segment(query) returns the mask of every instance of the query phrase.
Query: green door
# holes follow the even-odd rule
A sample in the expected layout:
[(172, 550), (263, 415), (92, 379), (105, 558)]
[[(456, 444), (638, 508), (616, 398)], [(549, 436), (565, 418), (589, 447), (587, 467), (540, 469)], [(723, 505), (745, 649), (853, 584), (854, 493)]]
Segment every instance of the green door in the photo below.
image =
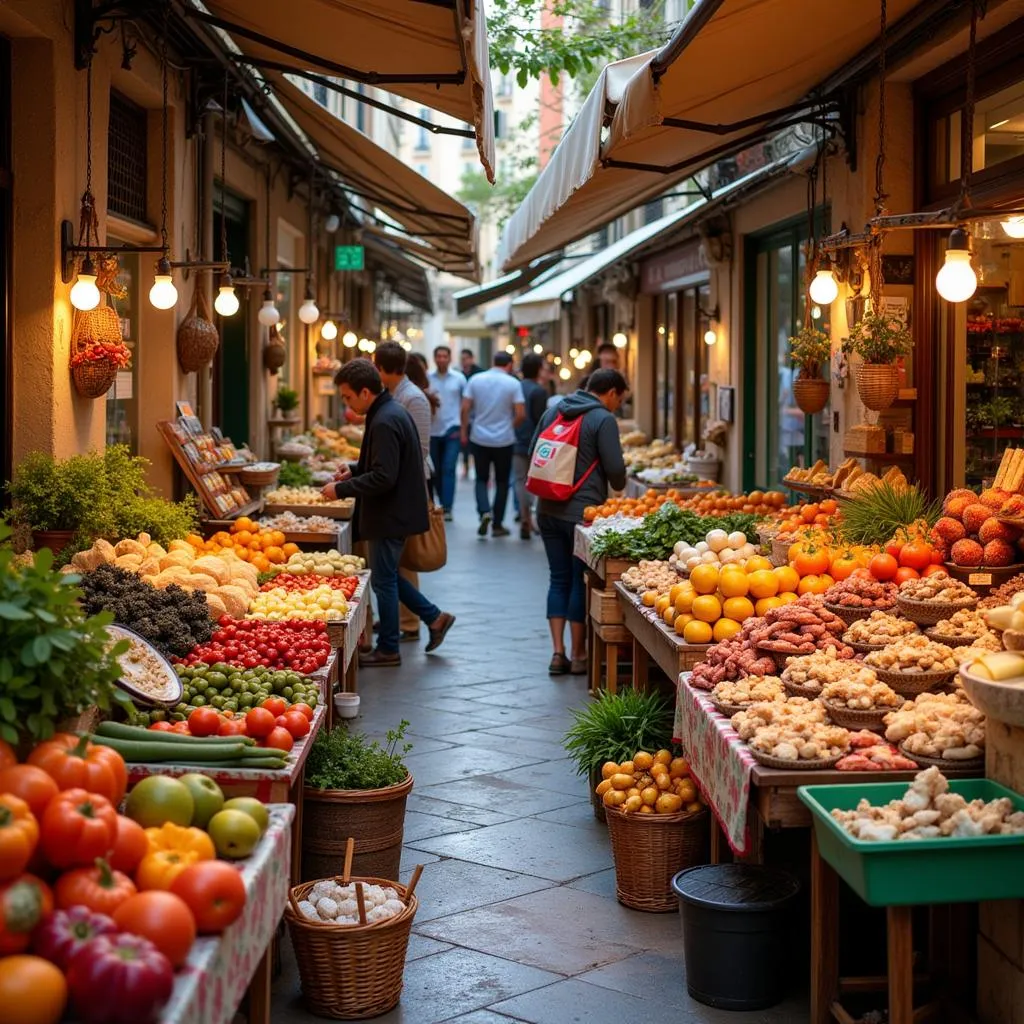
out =
[[(224, 434), (239, 446), (249, 441), (249, 398), (250, 360), (248, 348), (249, 300), (249, 289), (240, 288), (235, 290), (240, 302), (239, 311), (229, 318), (218, 318), (222, 331), (222, 343), (215, 362), (214, 379), (215, 425), (219, 426)], [(225, 198), (227, 241), (231, 263), (236, 267), (242, 266), (249, 251), (248, 204), (229, 193)], [(215, 248), (219, 249), (222, 213), (218, 193), (214, 216)]]

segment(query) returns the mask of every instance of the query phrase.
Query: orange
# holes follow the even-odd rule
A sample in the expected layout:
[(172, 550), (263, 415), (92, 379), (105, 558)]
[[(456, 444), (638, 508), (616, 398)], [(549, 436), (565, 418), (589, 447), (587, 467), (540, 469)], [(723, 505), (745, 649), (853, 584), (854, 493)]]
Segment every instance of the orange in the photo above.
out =
[(248, 545), (252, 538), (251, 532), (247, 530), (238, 530), (234, 536), (234, 544), (244, 546)]
[(211, 536), (211, 541), (220, 546), (232, 545), (232, 538), (230, 534), (224, 531), (218, 531)]
[(686, 613), (677, 616), (674, 623), (675, 632), (681, 635), (685, 626), (689, 623), (695, 621), (693, 614)]
[(255, 554), (250, 559), (250, 564), (254, 565), (259, 572), (265, 572), (269, 570), (270, 566), (269, 560), (262, 554)]
[(668, 595), (671, 602), (674, 603), (687, 585), (681, 582), (680, 583), (672, 585), (669, 590)]
[(740, 623), (730, 618), (722, 618), (714, 625), (713, 632), (713, 639), (716, 643), (721, 642), (734, 636), (742, 629)]
[(697, 593), (701, 595), (713, 594), (718, 588), (720, 572), (718, 566), (707, 563), (703, 563), (692, 570), (690, 576), (690, 584)]
[(195, 534), (191, 534), (186, 537), (186, 541), (194, 547), (200, 549), (204, 546), (205, 542), (201, 536)]
[(654, 607), (659, 596), (657, 592), (652, 590), (644, 592), (642, 599), (643, 606), (650, 607)]
[(835, 584), (835, 580), (829, 573), (824, 573), (819, 576), (820, 581), (824, 584), (824, 588), (821, 593), (830, 588)]
[(773, 573), (779, 581), (779, 593), (795, 593), (799, 587), (800, 578), (795, 569), (788, 565), (773, 568)]
[(275, 546), (280, 546), (284, 544), (286, 539), (285, 533), (279, 530), (273, 530), (269, 532)]
[(707, 622), (694, 620), (686, 624), (682, 634), (685, 641), (692, 644), (706, 644), (711, 642), (713, 638), (713, 631), (711, 626)]
[(779, 607), (785, 602), (779, 597), (772, 596), (763, 598), (757, 601), (755, 605), (755, 611), (756, 615), (761, 616), (765, 615), (769, 610)]
[(243, 530), (247, 530), (251, 531), (258, 528), (254, 521), (250, 518), (246, 516), (242, 516), (237, 519), (233, 525), (233, 529), (240, 531)]
[(298, 553), (300, 549), (296, 543), (289, 542), (282, 545), (282, 550), (286, 557), (289, 558), (293, 555)]
[(265, 549), (265, 555), (271, 563), (277, 564), (285, 562), (285, 556), (280, 546), (272, 545)]
[(773, 566), (770, 560), (762, 556), (753, 556), (745, 563), (745, 569), (748, 574), (762, 570), (771, 571)]
[(729, 567), (721, 571), (719, 582), (719, 588), (724, 598), (743, 598), (749, 593), (749, 579), (747, 575), (742, 569)]
[(671, 603), (667, 595), (660, 595), (657, 599), (654, 605), (655, 611), (659, 616), (664, 616), (665, 611), (669, 607)]
[(709, 595), (702, 595), (695, 598), (692, 608), (692, 613), (696, 619), (708, 623), (712, 623), (718, 620), (722, 614), (722, 607), (719, 601), (716, 597)]
[(739, 623), (754, 615), (754, 605), (747, 597), (743, 596), (727, 598), (722, 607), (722, 613), (724, 617)]
[(799, 600), (798, 594), (794, 592), (784, 592), (777, 595), (776, 600), (784, 604), (788, 604), (793, 603)]
[(687, 587), (678, 594), (674, 602), (674, 607), (677, 614), (684, 614), (691, 611), (694, 600), (698, 596), (692, 587)]
[(823, 594), (831, 585), (831, 578), (824, 575), (810, 575), (804, 577), (801, 581), (798, 591), (801, 595), (809, 593), (816, 594)]
[(246, 548), (242, 547), (238, 547), (234, 549), (237, 556), (240, 560), (249, 562), (250, 558), (250, 551)]
[(749, 575), (748, 579), (749, 585), (749, 592), (752, 597), (760, 599), (774, 597), (779, 591), (779, 579), (771, 569), (759, 569)]
[(667, 626), (673, 626), (676, 616), (675, 608), (670, 604), (663, 614), (663, 620)]

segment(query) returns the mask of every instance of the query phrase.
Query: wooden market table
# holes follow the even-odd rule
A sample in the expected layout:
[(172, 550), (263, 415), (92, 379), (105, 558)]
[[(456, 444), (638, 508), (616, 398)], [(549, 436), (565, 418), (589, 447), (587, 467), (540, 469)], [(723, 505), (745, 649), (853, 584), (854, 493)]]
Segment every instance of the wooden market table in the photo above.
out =
[(295, 808), (286, 803), (269, 806), (270, 824), (252, 856), (238, 864), (245, 885), (247, 900), (242, 916), (218, 936), (198, 937), (182, 969), (177, 972), (171, 999), (160, 1015), (161, 1024), (231, 1024), (248, 990), (247, 1021), (251, 1024), (271, 1024), (271, 970), (274, 939), (288, 899), (293, 863), (294, 838), (299, 826)]
[[(348, 616), (343, 620), (328, 623), (328, 636), (338, 655), (338, 666), (337, 681), (342, 692), (356, 693), (358, 680), (358, 652), (366, 631), (369, 618), (369, 606), (371, 598), (370, 585), (371, 574), (367, 569), (358, 573), (359, 583), (349, 603), (350, 607)], [(327, 697), (333, 708), (333, 696)]]
[(267, 804), (288, 804), (294, 807), (294, 822), (291, 829), (291, 862), (292, 884), (300, 882), (305, 766), (313, 741), (324, 723), (327, 715), (327, 706), (321, 705), (315, 710), (309, 733), (295, 744), (287, 768), (279, 770), (263, 768), (225, 768), (205, 769), (200, 765), (152, 764), (128, 763), (129, 788), (150, 775), (165, 775), (175, 777), (197, 772), (208, 776), (217, 783), (228, 798), (245, 796), (254, 797)]

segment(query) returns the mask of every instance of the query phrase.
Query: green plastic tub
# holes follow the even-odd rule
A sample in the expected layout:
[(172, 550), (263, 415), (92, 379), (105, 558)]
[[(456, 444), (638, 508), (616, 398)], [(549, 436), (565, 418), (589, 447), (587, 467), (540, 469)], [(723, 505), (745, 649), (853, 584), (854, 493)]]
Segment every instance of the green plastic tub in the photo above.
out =
[[(876, 807), (902, 797), (910, 786), (904, 782), (802, 786), (797, 790), (800, 800), (810, 808), (820, 854), (865, 902), (874, 906), (913, 905), (1024, 898), (1024, 835), (990, 835), (974, 837), (872, 842), (855, 839), (830, 816), (833, 809), (853, 810), (863, 797)], [(1017, 810), (1024, 810), (1024, 797), (991, 780), (950, 780), (950, 791), (960, 793), (966, 800), (1008, 797)]]

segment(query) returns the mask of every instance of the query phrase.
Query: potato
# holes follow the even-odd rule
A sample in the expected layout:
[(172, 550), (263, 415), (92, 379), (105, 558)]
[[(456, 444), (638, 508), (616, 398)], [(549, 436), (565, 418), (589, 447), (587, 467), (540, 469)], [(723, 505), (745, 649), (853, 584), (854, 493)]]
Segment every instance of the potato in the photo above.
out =
[(639, 795), (634, 796), (628, 796), (622, 807), (623, 810), (628, 813), (633, 813), (639, 811), (644, 805)]
[(667, 767), (672, 763), (672, 757), (670, 751), (661, 748), (654, 756), (654, 761)]
[(626, 801), (626, 795), (623, 791), (610, 789), (602, 797), (602, 801), (606, 806), (615, 807), (621, 806)]
[(611, 777), (612, 788), (619, 791), (625, 791), (633, 787), (634, 781), (631, 774), (617, 773)]
[(646, 771), (654, 764), (654, 756), (647, 752), (642, 751), (635, 754), (633, 761), (635, 769)]
[(620, 766), (614, 762), (609, 761), (602, 766), (601, 773), (603, 779), (609, 779), (614, 775), (620, 773)]
[(680, 757), (672, 760), (670, 767), (670, 776), (674, 779), (681, 778), (689, 774), (689, 765), (685, 758)]
[(635, 768), (633, 760), (622, 762), (619, 768), (619, 772), (623, 774), (633, 775)]
[(655, 807), (657, 812), (664, 814), (676, 813), (681, 810), (683, 803), (682, 799), (678, 795), (669, 793), (662, 793), (657, 800)]
[(644, 804), (652, 807), (655, 806), (657, 799), (659, 795), (659, 791), (656, 786), (651, 785), (642, 790), (641, 797)]
[(605, 792), (612, 788), (610, 779), (605, 779), (597, 785), (595, 792), (597, 796), (603, 796)]

